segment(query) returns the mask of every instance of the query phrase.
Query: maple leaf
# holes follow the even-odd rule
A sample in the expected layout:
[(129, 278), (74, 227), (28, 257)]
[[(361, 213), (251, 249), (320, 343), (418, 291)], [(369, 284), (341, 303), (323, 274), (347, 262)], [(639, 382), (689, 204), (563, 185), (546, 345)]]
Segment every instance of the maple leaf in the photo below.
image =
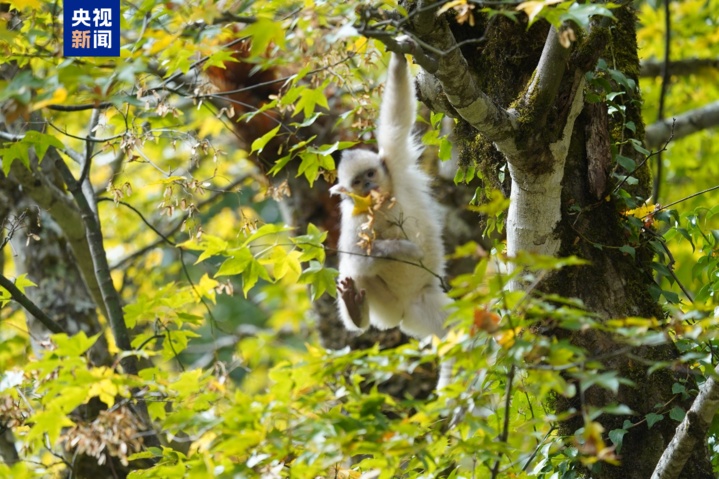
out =
[(369, 214), (372, 212), (373, 200), (372, 195), (362, 196), (347, 192), (347, 195), (353, 200), (354, 204), (352, 215), (355, 216), (362, 214)]

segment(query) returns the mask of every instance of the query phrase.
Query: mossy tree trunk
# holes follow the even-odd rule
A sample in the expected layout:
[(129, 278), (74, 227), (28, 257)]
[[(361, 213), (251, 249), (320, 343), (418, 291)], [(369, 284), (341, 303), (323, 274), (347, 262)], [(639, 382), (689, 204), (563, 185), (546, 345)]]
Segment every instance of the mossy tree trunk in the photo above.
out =
[[(663, 311), (651, 294), (653, 254), (640, 237), (640, 228), (633, 228), (620, 212), (627, 206), (611, 194), (616, 185), (608, 173), (614, 166), (610, 145), (633, 138), (643, 142), (644, 130), (637, 79), (639, 68), (635, 30), (636, 16), (630, 5), (614, 9), (615, 21), (591, 21), (588, 31), (581, 33), (576, 26), (564, 25), (559, 31), (540, 21), (531, 27), (498, 16), (490, 20), (475, 15), (476, 25), (458, 24), (453, 15), (438, 16), (419, 1), (407, 32), (426, 47), (414, 56), (424, 69), (418, 80), (422, 98), (429, 107), (460, 120), (459, 146), (462, 161), (480, 165), (485, 181), (496, 181), (496, 186), (509, 191), (512, 202), (507, 223), (507, 248), (510, 256), (522, 250), (558, 256), (576, 255), (592, 262), (589, 266), (566, 268), (548, 279), (542, 287), (545, 291), (581, 299), (589, 310), (607, 319), (634, 316), (663, 318)], [(690, 390), (696, 387), (688, 372), (664, 369), (648, 374), (649, 365), (678, 358), (674, 345), (635, 348), (605, 361), (607, 366), (635, 384), (621, 387), (616, 395), (604, 389), (591, 388), (580, 398), (557, 400), (555, 406), (558, 411), (624, 403), (636, 413), (635, 417), (602, 415), (599, 420), (607, 432), (621, 427), (626, 419), (636, 424), (624, 438), (620, 466), (603, 465), (590, 471), (593, 478), (648, 478), (678, 425), (667, 417), (649, 429), (642, 419), (659, 405), (678, 400), (672, 392), (674, 382), (684, 382)], [(600, 60), (624, 76), (622, 102), (626, 114), (608, 116), (605, 103), (587, 100), (594, 87), (585, 80)], [(557, 330), (550, 333), (567, 337), (596, 357), (622, 348), (611, 335), (594, 331), (573, 333)], [(698, 447), (682, 472), (682, 478), (713, 478), (706, 448)], [(634, 173), (640, 183), (622, 187), (636, 197), (647, 197), (651, 185), (646, 165)], [(571, 434), (582, 425), (580, 419), (563, 423), (561, 433)], [(626, 145), (620, 153), (641, 163), (644, 157)], [(506, 164), (510, 174), (505, 185), (495, 179)], [(445, 53), (433, 59), (427, 45)], [(388, 49), (404, 49), (388, 41)]]

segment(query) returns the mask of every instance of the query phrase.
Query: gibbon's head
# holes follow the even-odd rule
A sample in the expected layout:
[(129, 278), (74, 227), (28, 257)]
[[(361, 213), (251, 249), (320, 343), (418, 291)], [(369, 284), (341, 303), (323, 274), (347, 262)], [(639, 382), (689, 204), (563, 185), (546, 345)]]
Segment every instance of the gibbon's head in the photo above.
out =
[(377, 153), (367, 150), (357, 149), (344, 151), (338, 167), (338, 182), (330, 190), (331, 195), (338, 195), (344, 193), (352, 193), (359, 196), (365, 197), (375, 190), (387, 194), (391, 193), (391, 181), (384, 161)]

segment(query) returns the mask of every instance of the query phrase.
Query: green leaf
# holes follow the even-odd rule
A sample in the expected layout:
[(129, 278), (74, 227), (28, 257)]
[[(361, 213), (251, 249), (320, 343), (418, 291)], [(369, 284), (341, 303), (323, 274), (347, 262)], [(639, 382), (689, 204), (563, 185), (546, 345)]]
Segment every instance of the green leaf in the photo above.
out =
[(20, 142), (16, 142), (0, 150), (0, 158), (2, 162), (2, 167), (3, 173), (7, 176), (9, 174), (12, 163), (16, 160), (20, 160), (23, 165), (29, 170), (30, 169), (29, 154), (29, 149), (30, 145), (28, 143)]
[(300, 98), (295, 104), (295, 109), (292, 117), (296, 116), (301, 110), (306, 118), (313, 115), (316, 105), (329, 109), (328, 99), (324, 91), (330, 80), (326, 80), (323, 85), (315, 89), (309, 88), (304, 88), (300, 93)]
[(263, 151), (264, 147), (276, 136), (281, 126), (282, 125), (278, 125), (277, 127), (264, 134), (264, 135), (256, 139), (252, 143), (251, 148), (251, 152), (255, 152), (255, 151), (259, 153)]
[(303, 271), (298, 280), (300, 284), (311, 284), (311, 298), (313, 301), (319, 298), (324, 292), (328, 292), (332, 297), (336, 297), (336, 279), (339, 274), (338, 271), (332, 268), (324, 268), (320, 262), (316, 261), (311, 261), (309, 267)]
[(14, 284), (24, 295), (26, 292), (26, 287), (36, 287), (37, 285), (28, 278), (26, 272), (16, 277)]
[(624, 168), (626, 170), (630, 172), (634, 170), (636, 167), (636, 162), (632, 159), (628, 157), (622, 155), (616, 154), (615, 158), (618, 164)]
[(459, 185), (460, 184), (465, 181), (464, 180), (466, 175), (466, 168), (462, 167), (458, 168), (455, 174), (453, 181), (455, 185)]
[(34, 148), (39, 161), (41, 162), (50, 146), (60, 149), (64, 149), (64, 144), (58, 139), (51, 135), (38, 132), (39, 131), (29, 130), (21, 142), (32, 145)]
[(652, 413), (650, 413), (645, 416), (647, 421), (647, 427), (650, 429), (658, 422), (664, 419), (664, 415), (660, 414)]
[(200, 240), (196, 241), (192, 239), (179, 244), (178, 247), (189, 249), (189, 250), (202, 251), (195, 263), (198, 264), (207, 259), (213, 256), (224, 254), (229, 246), (227, 242), (220, 238), (209, 234), (203, 234)]
[(259, 17), (257, 21), (247, 26), (242, 29), (242, 35), (248, 36), (252, 38), (251, 45), (251, 55), (256, 56), (264, 54), (272, 42), (281, 49), (285, 49), (285, 28), (280, 21), (274, 21), (269, 18), (263, 17)]
[(254, 258), (249, 248), (241, 248), (243, 249), (236, 250), (233, 256), (224, 261), (215, 275), (215, 277), (224, 276), (235, 275), (243, 273), (254, 259)]
[(325, 250), (323, 245), (328, 233), (320, 230), (315, 225), (310, 223), (307, 229), (307, 234), (293, 238), (292, 242), (303, 252), (298, 260), (303, 262), (317, 259), (320, 263), (324, 263), (325, 257)]
[(226, 69), (225, 62), (238, 62), (239, 60), (234, 56), (234, 52), (226, 50), (220, 50), (210, 55), (210, 56), (203, 66), (203, 71), (213, 66), (221, 68)]
[(675, 394), (685, 394), (686, 392), (686, 388), (683, 384), (676, 382), (672, 385), (672, 393)]
[(265, 267), (253, 257), (248, 266), (243, 272), (242, 279), (243, 277), (243, 292), (246, 297), (250, 289), (257, 283), (260, 278), (270, 282), (272, 281)]
[(62, 428), (73, 426), (74, 422), (67, 417), (58, 406), (39, 411), (32, 415), (28, 419), (28, 423), (33, 425), (24, 440), (31, 444), (34, 441), (42, 440), (46, 436), (50, 444), (54, 444), (58, 439)]
[(619, 251), (624, 252), (622, 253), (629, 254), (634, 260), (635, 256), (635, 248), (631, 246), (628, 245), (624, 245), (619, 248)]
[(608, 434), (609, 438), (616, 447), (617, 452), (620, 452), (623, 442), (623, 438), (628, 431), (625, 429), (613, 429)]
[(685, 415), (685, 410), (678, 406), (676, 406), (671, 409), (669, 413), (669, 417), (675, 421), (680, 422), (684, 419)]
[(311, 187), (312, 187), (319, 174), (319, 172), (322, 162), (322, 156), (308, 151), (305, 151), (300, 154), (301, 162), (298, 168), (298, 172), (297, 176), (304, 175)]
[(452, 147), (452, 143), (444, 136), (440, 141), (438, 156), (441, 161), (447, 161), (451, 159)]
[(288, 154), (283, 157), (277, 160), (273, 166), (269, 171), (268, 173), (273, 176), (280, 172), (289, 162), (292, 158), (292, 155)]
[(258, 229), (243, 241), (242, 245), (243, 247), (256, 240), (263, 237), (293, 230), (291, 227), (285, 225), (275, 224), (265, 224)]
[(162, 343), (162, 357), (167, 360), (170, 360), (176, 358), (178, 354), (185, 350), (189, 342), (189, 338), (195, 338), (200, 337), (200, 335), (190, 330), (173, 330), (171, 331), (167, 331)]
[(100, 333), (87, 338), (85, 331), (81, 331), (71, 337), (64, 333), (55, 334), (51, 336), (52, 340), (57, 346), (57, 349), (53, 353), (59, 356), (76, 357), (81, 355), (87, 351), (96, 341), (100, 334)]

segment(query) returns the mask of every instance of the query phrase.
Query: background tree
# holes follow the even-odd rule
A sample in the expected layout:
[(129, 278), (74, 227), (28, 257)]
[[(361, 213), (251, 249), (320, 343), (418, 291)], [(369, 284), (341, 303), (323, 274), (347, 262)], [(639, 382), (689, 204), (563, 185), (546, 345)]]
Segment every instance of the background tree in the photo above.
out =
[[(417, 475), (571, 477), (649, 477), (663, 452), (661, 477), (714, 477), (713, 381), (687, 415), (698, 387), (714, 371), (715, 293), (717, 289), (716, 172), (711, 127), (716, 124), (716, 4), (696, 1), (610, 5), (567, 2), (421, 2), (329, 5), (286, 2), (123, 4), (121, 58), (62, 59), (61, 4), (40, 1), (2, 4), (0, 126), (2, 248), (0, 376), (0, 473), (14, 477), (177, 477), (188, 476), (337, 477)], [(416, 60), (420, 97), (429, 109), (421, 120), (428, 169), (436, 173), (438, 195), (446, 205), (447, 240), (452, 261), (453, 331), (445, 341), (418, 346), (394, 331), (351, 336), (339, 326), (334, 312), (337, 207), (327, 194), (338, 151), (370, 139), (387, 51), (403, 49)], [(442, 399), (431, 394), (436, 355), (457, 357), (457, 380)], [(680, 420), (693, 446), (668, 446)], [(395, 42), (399, 34), (409, 35), (414, 44)]]

